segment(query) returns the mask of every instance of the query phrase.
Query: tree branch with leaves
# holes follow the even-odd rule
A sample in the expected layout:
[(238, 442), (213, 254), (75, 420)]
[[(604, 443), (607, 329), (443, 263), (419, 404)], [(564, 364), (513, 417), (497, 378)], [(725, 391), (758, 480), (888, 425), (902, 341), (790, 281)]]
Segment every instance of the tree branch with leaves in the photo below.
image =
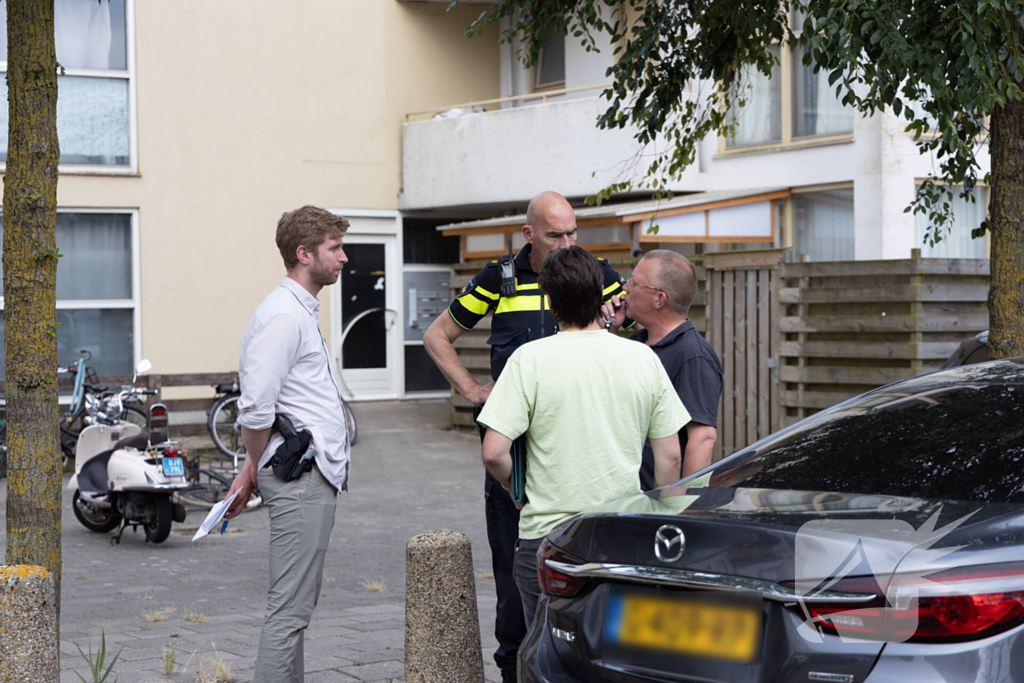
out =
[[(1024, 169), (1024, 3), (1014, 0), (658, 0), (499, 0), (487, 6), (466, 32), (471, 36), (502, 20), (508, 22), (500, 40), (520, 43), (519, 58), (527, 68), (535, 64), (550, 29), (565, 31), (591, 50), (598, 48), (595, 36), (604, 34), (614, 47), (616, 62), (606, 71), (614, 84), (602, 93), (610, 104), (596, 124), (603, 129), (631, 127), (640, 146), (657, 148), (638, 179), (627, 178), (607, 186), (590, 199), (596, 204), (624, 191), (647, 188), (658, 198), (670, 196), (669, 184), (696, 160), (698, 145), (706, 136), (730, 136), (737, 122), (729, 113), (744, 102), (750, 73), (769, 75), (779, 61), (771, 46), (804, 47), (803, 63), (824, 71), (842, 103), (867, 116), (887, 110), (904, 119), (922, 154), (931, 154), (937, 163), (935, 175), (922, 183), (906, 211), (925, 214), (930, 224), (927, 239), (937, 242), (950, 231), (950, 207), (955, 193), (972, 202), (976, 185), (983, 181), (991, 187), (990, 218), (973, 229), (974, 238), (991, 234), (990, 356), (1024, 355)], [(987, 143), (991, 156), (991, 171), (982, 175), (978, 159)], [(802, 19), (794, 32), (790, 13)]]

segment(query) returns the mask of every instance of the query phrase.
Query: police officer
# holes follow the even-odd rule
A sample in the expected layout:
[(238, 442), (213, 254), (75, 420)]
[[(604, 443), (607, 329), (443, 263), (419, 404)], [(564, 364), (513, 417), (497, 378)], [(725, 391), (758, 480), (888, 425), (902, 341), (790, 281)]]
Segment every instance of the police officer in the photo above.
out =
[[(455, 389), (475, 405), (483, 405), (495, 383), (478, 384), (459, 359), (452, 344), (466, 331), (471, 329), (491, 311), (493, 315), (490, 339), (492, 380), (496, 380), (513, 352), (524, 343), (557, 333), (558, 329), (545, 296), (538, 286), (538, 276), (545, 258), (552, 251), (574, 245), (577, 237), (576, 215), (566, 199), (557, 193), (548, 191), (538, 195), (530, 202), (523, 234), (527, 243), (507, 267), (503, 284), (501, 259), (488, 263), (463, 289), (448, 309), (449, 315), (439, 316), (423, 336), (426, 350)], [(516, 653), (529, 625), (524, 622), (521, 599), (513, 577), (514, 551), (518, 535), (519, 513), (510, 496), (491, 475), (487, 473), (485, 484), (486, 520), (498, 601), (495, 632), (499, 645), (494, 657), (505, 681), (516, 681)], [(604, 273), (604, 301), (622, 293), (624, 281), (603, 259), (599, 259)]]

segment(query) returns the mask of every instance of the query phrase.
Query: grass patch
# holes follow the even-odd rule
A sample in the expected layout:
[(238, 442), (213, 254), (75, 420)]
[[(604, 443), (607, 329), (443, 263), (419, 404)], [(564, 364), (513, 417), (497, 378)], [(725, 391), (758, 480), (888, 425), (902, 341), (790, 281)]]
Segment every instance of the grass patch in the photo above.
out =
[(211, 621), (204, 613), (190, 610), (185, 613), (184, 619), (189, 622), (201, 624), (207, 624)]
[(365, 580), (361, 582), (362, 587), (368, 592), (375, 593), (384, 591), (386, 587), (385, 580), (383, 579), (375, 579), (371, 580)]
[(174, 613), (175, 609), (171, 608), (171, 609), (144, 611), (143, 616), (148, 623), (153, 623), (166, 621), (167, 617)]
[(177, 661), (177, 651), (173, 648), (164, 647), (162, 654), (162, 662), (164, 671), (166, 675), (171, 675), (175, 672)]

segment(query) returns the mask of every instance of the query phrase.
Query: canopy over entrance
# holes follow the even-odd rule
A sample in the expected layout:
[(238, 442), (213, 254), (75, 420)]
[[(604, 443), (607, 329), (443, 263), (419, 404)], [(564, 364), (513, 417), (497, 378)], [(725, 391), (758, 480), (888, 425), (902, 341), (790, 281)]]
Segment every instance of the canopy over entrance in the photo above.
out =
[[(777, 187), (738, 191), (704, 192), (677, 196), (669, 200), (608, 204), (576, 210), (577, 224), (580, 229), (576, 243), (593, 252), (629, 251), (643, 243), (685, 242), (698, 243), (774, 243), (780, 203), (790, 196), (790, 189)], [(525, 245), (521, 230), (526, 220), (526, 214), (444, 225), (437, 228), (444, 236), (460, 236), (462, 259), (493, 258), (504, 253), (507, 239), (511, 236), (515, 250)]]

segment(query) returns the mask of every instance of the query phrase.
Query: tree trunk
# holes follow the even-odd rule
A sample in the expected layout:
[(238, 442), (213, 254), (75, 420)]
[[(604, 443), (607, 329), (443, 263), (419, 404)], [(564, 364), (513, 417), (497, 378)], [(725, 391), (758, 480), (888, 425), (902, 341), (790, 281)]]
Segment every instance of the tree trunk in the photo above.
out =
[(54, 0), (7, 0), (9, 135), (3, 195), (3, 265), (7, 440), (8, 451), (6, 564), (42, 565), (53, 575), (59, 617), (61, 566), (61, 500), (62, 478), (58, 416), (55, 281), (58, 253), (55, 243), (56, 197), (59, 151), (56, 124), (57, 81), (54, 34)]
[[(991, 276), (988, 302), (989, 316), (989, 355), (992, 359), (1024, 355), (1024, 102), (1008, 100), (1006, 106), (994, 110), (991, 117), (991, 137), (989, 146), (991, 157), (991, 197), (990, 204)], [(1017, 28), (1019, 37), (1024, 32)]]

